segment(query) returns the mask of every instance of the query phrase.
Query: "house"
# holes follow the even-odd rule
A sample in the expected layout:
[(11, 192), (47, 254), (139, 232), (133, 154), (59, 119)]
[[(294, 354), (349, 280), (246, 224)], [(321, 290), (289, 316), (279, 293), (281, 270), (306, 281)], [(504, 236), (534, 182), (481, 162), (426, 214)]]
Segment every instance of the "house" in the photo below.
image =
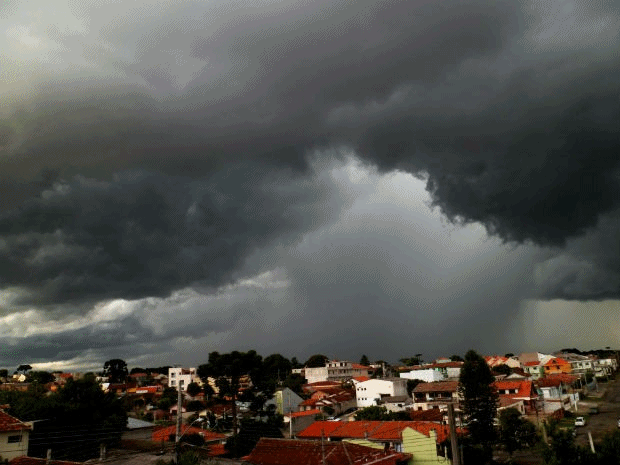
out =
[(303, 402), (302, 398), (289, 388), (285, 387), (286, 388), (281, 388), (276, 391), (273, 398), (264, 403), (266, 408), (270, 405), (275, 405), (276, 412), (282, 415), (286, 413), (294, 412), (299, 410), (298, 407)]
[(444, 376), (444, 379), (458, 379), (460, 375), (460, 372), (464, 362), (456, 361), (442, 361), (431, 364), (424, 365), (424, 369), (431, 369), (436, 371), (440, 373)]
[(534, 380), (544, 377), (544, 366), (538, 361), (529, 361), (524, 363), (522, 367), (526, 374), (530, 375), (530, 377)]
[(32, 428), (30, 425), (8, 414), (3, 410), (0, 409), (0, 456), (4, 460), (10, 460), (18, 457), (27, 455), (29, 440), (29, 435)]
[[(346, 441), (353, 442), (383, 449), (390, 449), (411, 454), (414, 465), (425, 464), (448, 463), (445, 459), (445, 451), (443, 447), (449, 439), (449, 427), (432, 422), (408, 421), (359, 421), (341, 422), (317, 421), (296, 435), (298, 439), (323, 439), (329, 441)], [(459, 433), (463, 432), (459, 429)]]
[(579, 393), (575, 391), (575, 386), (580, 382), (580, 378), (576, 376), (564, 374), (555, 374), (540, 379), (535, 382), (541, 394), (542, 399), (540, 411), (544, 414), (548, 414), (561, 409), (569, 409), (571, 405), (575, 405), (579, 398)]
[(368, 377), (371, 370), (370, 367), (347, 361), (332, 360), (326, 362), (324, 367), (309, 368), (309, 367), (304, 368), (304, 375), (308, 383), (312, 383), (324, 381), (345, 382), (357, 377), (364, 376)]
[(411, 410), (413, 407), (413, 403), (412, 399), (407, 395), (401, 395), (399, 396), (393, 396), (385, 397), (381, 398), (379, 406), (380, 405), (384, 406), (388, 411), (393, 412), (397, 412)]
[(310, 394), (327, 389), (338, 390), (342, 388), (342, 383), (333, 381), (319, 381), (317, 382), (309, 383), (302, 385), (302, 390), (306, 393)]
[(153, 432), (156, 427), (155, 423), (145, 421), (130, 417), (128, 417), (127, 422), (127, 426), (126, 430), (122, 434), (122, 440), (150, 440)]
[(339, 415), (355, 407), (356, 407), (356, 397), (354, 392), (350, 390), (340, 389), (334, 392), (330, 392), (318, 391), (312, 394), (310, 398), (305, 400), (299, 404), (299, 411), (304, 411), (317, 409), (328, 410), (327, 408), (333, 410), (333, 414)]
[(371, 379), (364, 381), (355, 383), (356, 399), (357, 408), (361, 408), (378, 405), (383, 397), (403, 396), (407, 396), (407, 390), (406, 379), (400, 378), (389, 378), (387, 379)]
[(445, 380), (446, 376), (440, 371), (429, 368), (424, 368), (415, 368), (410, 371), (406, 372), (401, 372), (400, 375), (401, 378), (409, 379), (418, 380), (425, 382), (433, 382)]
[(513, 357), (508, 357), (496, 355), (491, 356), (485, 356), (484, 358), (490, 368), (494, 368), (502, 365), (506, 365), (511, 368), (520, 368), (521, 364), (517, 358)]
[(390, 450), (383, 450), (345, 442), (329, 442), (266, 438), (261, 438), (250, 454), (243, 458), (244, 462), (254, 465), (288, 465), (292, 464), (315, 465), (361, 465), (365, 464), (382, 465), (404, 465), (408, 463), (410, 455)]
[(284, 423), (288, 425), (288, 429), (292, 434), (294, 436), (299, 432), (303, 430), (313, 423), (314, 423), (316, 415), (323, 415), (323, 412), (318, 408), (315, 409), (304, 411), (286, 413), (283, 417)]
[(539, 399), (538, 394), (532, 381), (526, 380), (500, 380), (494, 382), (493, 385), (497, 390), (500, 400), (500, 407), (505, 407), (509, 406), (522, 405), (522, 407), (515, 407), (523, 414), (531, 414), (536, 413), (538, 407), (537, 403)]
[(187, 387), (190, 383), (195, 382), (199, 384), (202, 384), (200, 379), (197, 375), (195, 367), (188, 368), (176, 367), (172, 367), (168, 369), (168, 374), (169, 386), (176, 389), (179, 385), (183, 392), (187, 391)]
[(543, 366), (545, 375), (548, 375), (562, 373), (569, 374), (572, 372), (572, 368), (571, 363), (564, 359), (559, 357), (551, 357)]
[(459, 384), (458, 381), (441, 381), (429, 383), (421, 383), (416, 386), (413, 391), (413, 398), (414, 402), (413, 407), (416, 410), (423, 410), (434, 409), (447, 410), (447, 403), (454, 403), (458, 405), (459, 401), (458, 388)]
[[(195, 427), (182, 424), (181, 427), (181, 434), (186, 436), (187, 435), (197, 434), (204, 438), (206, 443), (224, 443), (226, 439), (226, 435)], [(174, 442), (176, 434), (176, 426), (169, 426), (167, 427), (161, 427), (154, 430), (151, 436), (151, 440), (155, 442)]]

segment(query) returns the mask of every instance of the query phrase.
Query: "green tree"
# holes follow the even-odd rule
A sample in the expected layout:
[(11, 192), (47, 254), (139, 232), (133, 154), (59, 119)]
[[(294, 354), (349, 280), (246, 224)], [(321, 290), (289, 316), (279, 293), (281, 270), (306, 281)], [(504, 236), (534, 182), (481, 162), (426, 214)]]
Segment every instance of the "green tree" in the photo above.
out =
[(311, 368), (324, 367), (326, 362), (330, 359), (326, 356), (321, 354), (316, 354), (314, 355), (313, 355), (306, 361), (305, 366), (309, 368)]
[(122, 383), (126, 381), (128, 374), (128, 370), (127, 365), (125, 361), (121, 359), (112, 359), (105, 362), (103, 368), (103, 375), (108, 377), (110, 383)]
[(386, 421), (390, 419), (389, 411), (383, 406), (371, 406), (360, 409), (356, 413), (354, 418), (358, 421)]
[(455, 354), (451, 356), (450, 355), (450, 360), (453, 361), (457, 361), (461, 362), (465, 360), (460, 356)]
[(219, 393), (219, 397), (230, 397), (233, 425), (233, 433), (237, 435), (237, 412), (236, 403), (240, 388), (240, 381), (242, 376), (250, 376), (252, 383), (256, 386), (261, 384), (262, 357), (253, 350), (244, 353), (236, 351), (225, 354), (221, 354), (217, 352), (210, 353), (208, 363), (199, 366), (197, 371), (203, 382), (207, 383), (209, 377), (215, 378)]
[(8, 375), (8, 370), (6, 369), (0, 369), (0, 378), (6, 378)]
[(367, 356), (365, 354), (361, 357), (360, 361), (360, 365), (369, 366), (370, 364), (370, 362)]
[(227, 441), (225, 447), (234, 457), (241, 457), (249, 454), (256, 445), (261, 437), (278, 438), (283, 438), (281, 430), (283, 426), (283, 418), (280, 414), (267, 418), (267, 421), (260, 421), (249, 419), (242, 420), (239, 432), (236, 436), (231, 436)]
[(292, 357), (291, 361), (292, 367), (292, 368), (296, 369), (301, 368), (303, 368), (303, 366), (298, 360), (296, 357)]
[(499, 438), (501, 443), (510, 455), (516, 450), (533, 446), (537, 441), (536, 427), (533, 423), (521, 417), (521, 413), (516, 408), (508, 408), (500, 412), (499, 417)]
[(303, 394), (302, 386), (306, 383), (306, 379), (301, 375), (297, 373), (290, 373), (286, 378), (282, 384), (283, 387), (287, 387), (289, 388), (299, 395)]
[(42, 385), (55, 381), (55, 377), (50, 373), (46, 371), (31, 371), (27, 376), (27, 381), (32, 383), (36, 383)]
[(194, 397), (198, 395), (202, 390), (202, 389), (199, 384), (195, 382), (192, 382), (188, 384), (187, 389), (187, 393), (192, 397)]
[(507, 365), (505, 364), (501, 364), (496, 366), (492, 368), (493, 373), (500, 375), (510, 375), (512, 372), (511, 368)]
[[(113, 444), (118, 441), (126, 426), (127, 416), (120, 400), (113, 394), (104, 393), (100, 386), (93, 377), (85, 377), (79, 380), (70, 379), (58, 392), (43, 396), (36, 392), (9, 393), (7, 397), (0, 395), (2, 402), (10, 401), (11, 405), (9, 413), (24, 421), (39, 420), (35, 429), (30, 436), (29, 456), (45, 457), (47, 449), (53, 449), (56, 458), (82, 461), (97, 456), (100, 443)], [(68, 442), (67, 437), (73, 438)]]
[(163, 392), (158, 402), (158, 408), (165, 410), (169, 410), (172, 406), (176, 404), (178, 400), (178, 392), (176, 388), (170, 387), (166, 387)]
[(495, 439), (494, 419), (496, 415), (498, 402), (498, 394), (493, 384), (494, 378), (489, 367), (483, 357), (473, 350), (469, 350), (465, 356), (465, 360), (461, 370), (459, 381), (459, 393), (462, 399), (462, 408), (467, 428), (473, 445), (480, 445), (482, 449), (482, 460), (489, 462), (492, 457), (492, 445)]
[(22, 373), (24, 374), (32, 369), (31, 365), (27, 364), (21, 364), (23, 365), (19, 365), (16, 370), (17, 373)]
[(422, 361), (421, 356), (423, 354), (417, 354), (411, 357), (406, 357), (399, 359), (400, 362), (407, 366), (421, 365)]

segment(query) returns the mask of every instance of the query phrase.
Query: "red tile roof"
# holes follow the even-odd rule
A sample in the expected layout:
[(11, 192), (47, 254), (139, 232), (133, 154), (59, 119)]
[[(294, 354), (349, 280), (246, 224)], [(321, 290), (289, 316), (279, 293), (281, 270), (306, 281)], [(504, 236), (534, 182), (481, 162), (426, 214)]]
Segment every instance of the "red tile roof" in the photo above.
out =
[(352, 364), (352, 368), (355, 369), (364, 369), (368, 370), (369, 368), (369, 367), (364, 365), (353, 363)]
[(18, 419), (0, 410), (0, 432), (10, 431), (14, 431), (27, 430), (31, 429), (30, 425), (22, 422)]
[[(222, 434), (186, 425), (181, 425), (181, 433), (185, 435), (200, 434), (206, 441), (213, 440), (224, 439), (227, 437)], [(176, 426), (170, 426), (168, 427), (163, 427), (156, 430), (152, 433), (152, 441), (158, 442), (169, 441), (171, 435), (176, 435)]]
[(315, 409), (311, 410), (295, 412), (294, 412), (290, 414), (290, 417), (294, 418), (306, 416), (312, 416), (317, 415), (321, 413), (321, 409)]
[(424, 382), (420, 383), (415, 387), (413, 392), (417, 393), (432, 392), (456, 392), (458, 389), (459, 381), (438, 381), (436, 382)]
[(359, 465), (370, 463), (377, 465), (395, 465), (411, 459), (411, 455), (396, 452), (392, 450), (387, 451), (344, 442), (303, 441), (299, 440), (283, 439), (261, 438), (255, 448), (248, 456), (244, 457), (244, 461), (254, 465), (290, 465), (294, 464), (313, 465)]
[(526, 362), (522, 365), (527, 366), (539, 366), (540, 364), (540, 362), (538, 361), (529, 361), (531, 362)]
[(536, 384), (541, 387), (558, 387), (561, 383), (569, 386), (579, 379), (579, 377), (563, 373), (554, 373), (556, 374), (551, 374), (543, 378), (537, 380)]
[[(532, 381), (514, 380), (500, 380), (493, 383), (496, 388), (499, 392), (499, 397), (505, 397), (507, 396), (515, 398), (520, 398), (527, 399), (532, 398), (537, 396), (534, 390)], [(500, 392), (504, 390), (515, 390), (518, 392), (511, 394), (507, 394)]]
[(360, 376), (358, 377), (351, 378), (354, 380), (359, 382), (363, 382), (372, 379), (366, 376)]
[(410, 410), (409, 413), (411, 420), (416, 421), (426, 421), (439, 422), (443, 421), (444, 413), (437, 409), (430, 409), (426, 410), (418, 411), (414, 410)]
[(397, 442), (401, 441), (401, 434), (404, 429), (408, 427), (430, 437), (430, 431), (435, 430), (437, 434), (437, 442), (441, 443), (449, 437), (449, 431), (448, 426), (431, 422), (413, 421), (361, 421), (339, 422), (317, 421), (296, 435), (298, 438), (319, 439), (323, 436), (324, 438), (343, 439), (366, 439), (387, 442)]
[[(10, 465), (46, 465), (47, 461), (43, 458), (39, 458), (22, 456), (11, 459), (9, 462)], [(65, 461), (57, 460), (51, 460), (48, 465), (82, 465), (82, 463), (78, 462)]]

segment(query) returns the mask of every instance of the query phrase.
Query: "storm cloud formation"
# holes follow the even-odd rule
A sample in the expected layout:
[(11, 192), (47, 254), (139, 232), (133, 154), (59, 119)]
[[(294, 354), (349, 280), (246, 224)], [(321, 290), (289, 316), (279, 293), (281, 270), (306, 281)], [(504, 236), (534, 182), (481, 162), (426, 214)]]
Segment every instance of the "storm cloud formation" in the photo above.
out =
[[(322, 266), (304, 271), (279, 254), (309, 234), (338, 220), (359, 194), (350, 182), (339, 184), (325, 174), (357, 158), (361, 169), (385, 175), (399, 170), (423, 179), (433, 206), (457, 225), (483, 224), (489, 234), (514, 247), (524, 243), (531, 265), (531, 281), (520, 270), (515, 276), (523, 283), (505, 306), (512, 309), (521, 298), (589, 300), (617, 298), (620, 291), (620, 254), (616, 234), (620, 224), (620, 111), (617, 74), (620, 64), (620, 7), (616, 1), (582, 2), (462, 0), (445, 5), (425, 0), (391, 1), (141, 2), (92, 1), (8, 2), (0, 9), (1, 91), (4, 104), (0, 110), (0, 285), (10, 306), (37, 305), (50, 309), (88, 307), (101, 300), (165, 297), (187, 287), (212, 290), (286, 262), (297, 296), (318, 296)], [(359, 236), (346, 256), (360, 249), (370, 258), (360, 271), (367, 275), (371, 263), (384, 263), (390, 253), (372, 254), (371, 238), (349, 227), (334, 243)], [(426, 289), (422, 287), (395, 307), (409, 307)], [(388, 249), (398, 256), (406, 246), (399, 236)], [(361, 289), (350, 288), (348, 296), (361, 295)], [(378, 265), (376, 279), (387, 277)], [(348, 286), (335, 286), (336, 294)]]

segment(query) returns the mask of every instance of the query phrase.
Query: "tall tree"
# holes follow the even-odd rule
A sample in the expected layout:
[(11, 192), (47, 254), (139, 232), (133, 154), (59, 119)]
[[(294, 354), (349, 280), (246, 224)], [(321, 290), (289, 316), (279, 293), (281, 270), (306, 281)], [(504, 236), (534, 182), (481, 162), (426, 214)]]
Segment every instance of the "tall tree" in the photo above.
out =
[(535, 425), (529, 421), (521, 417), (521, 413), (516, 408), (509, 408), (501, 411), (499, 415), (499, 438), (501, 443), (511, 456), (515, 450), (533, 446), (538, 440)]
[(27, 364), (22, 364), (18, 366), (16, 372), (25, 374), (27, 371), (32, 370), (32, 369), (31, 365)]
[(329, 359), (327, 356), (320, 354), (317, 354), (313, 355), (306, 361), (305, 366), (309, 368), (323, 367), (325, 364)]
[(365, 354), (363, 354), (360, 360), (360, 364), (365, 366), (369, 366), (370, 364), (370, 362), (368, 358)]
[(121, 359), (111, 359), (104, 363), (103, 371), (103, 375), (108, 377), (110, 383), (121, 383), (126, 381), (128, 374), (128, 369), (127, 365), (125, 361)]
[(473, 443), (481, 446), (484, 460), (490, 461), (492, 457), (492, 444), (495, 438), (494, 420), (496, 415), (498, 402), (498, 394), (493, 384), (494, 378), (489, 367), (483, 357), (473, 350), (469, 350), (465, 356), (465, 360), (461, 370), (459, 381), (459, 391), (462, 401), (462, 407), (468, 431)]
[(239, 395), (241, 378), (246, 375), (250, 376), (252, 383), (256, 386), (261, 384), (262, 357), (253, 350), (244, 353), (236, 351), (225, 354), (221, 354), (217, 352), (210, 353), (208, 363), (199, 366), (197, 372), (203, 381), (208, 384), (208, 378), (211, 377), (215, 379), (219, 391), (218, 395), (223, 398), (226, 397), (230, 398), (233, 420), (233, 431), (236, 436), (237, 432), (237, 415), (236, 402)]
[(405, 357), (398, 360), (406, 366), (410, 366), (419, 365), (422, 363), (421, 354), (416, 354), (415, 356), (409, 357)]

